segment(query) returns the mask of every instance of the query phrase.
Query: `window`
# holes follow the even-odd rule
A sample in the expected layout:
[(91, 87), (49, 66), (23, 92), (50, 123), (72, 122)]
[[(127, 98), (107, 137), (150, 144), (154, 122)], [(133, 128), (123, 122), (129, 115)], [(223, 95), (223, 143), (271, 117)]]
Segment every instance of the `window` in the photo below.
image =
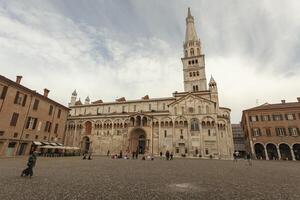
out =
[(26, 129), (29, 129), (34, 130), (36, 127), (37, 122), (37, 118), (29, 117), (28, 117), (26, 125)]
[(47, 114), (52, 115), (53, 110), (53, 106), (51, 104), (49, 108), (49, 113)]
[(268, 115), (262, 115), (261, 117), (261, 121), (270, 121), (270, 116)]
[(14, 104), (16, 104), (24, 106), (26, 105), (27, 95), (23, 94), (18, 91), (17, 90), (14, 102)]
[(289, 135), (292, 136), (299, 136), (300, 132), (299, 133), (299, 128), (295, 127), (290, 127), (288, 128), (289, 132)]
[[(198, 60), (196, 58), (195, 63), (198, 63)], [(198, 48), (198, 50), (199, 50), (199, 49)]]
[(180, 139), (184, 139), (183, 134), (181, 132)]
[(13, 136), (15, 138), (19, 137), (18, 136), (18, 133), (15, 132)]
[(192, 72), (189, 73), (190, 77), (192, 77)]
[(191, 56), (194, 56), (194, 49), (192, 47), (190, 51)]
[(48, 121), (47, 121), (45, 125), (45, 127), (44, 131), (47, 132), (51, 132), (51, 127), (52, 123)]
[(8, 87), (6, 86), (0, 86), (0, 99), (5, 99)]
[(271, 129), (270, 128), (266, 128), (266, 136), (271, 136), (272, 134), (271, 133)]
[(275, 121), (279, 121), (283, 120), (283, 118), (281, 114), (277, 115), (273, 115), (273, 120)]
[(196, 74), (197, 73), (193, 72), (193, 76), (196, 76)]
[(190, 107), (189, 108), (189, 113), (194, 113), (194, 108)]
[(286, 131), (285, 128), (279, 127), (281, 128), (275, 128), (275, 129), (277, 136), (285, 136), (286, 135)]
[(17, 113), (13, 113), (10, 124), (10, 126), (16, 126), (18, 120), (19, 114)]
[(167, 130), (165, 130), (164, 132), (164, 136), (166, 139), (167, 135)]
[(191, 131), (199, 131), (199, 124), (197, 119), (192, 119), (191, 122)]
[(33, 110), (38, 110), (39, 102), (39, 100), (37, 99), (35, 99), (33, 107)]
[(198, 72), (197, 70), (196, 75), (199, 76), (199, 71)]
[(0, 131), (0, 136), (4, 136), (5, 131), (4, 133), (4, 131)]
[(188, 64), (191, 65), (191, 61), (188, 61)]
[(252, 129), (253, 135), (254, 137), (261, 136), (261, 133), (259, 128), (254, 128)]
[(296, 120), (296, 115), (294, 114), (287, 114), (285, 115), (286, 119), (287, 120)]
[(61, 114), (61, 109), (59, 109), (57, 114), (57, 118), (60, 118)]
[(179, 153), (179, 148), (176, 148), (176, 153)]
[(57, 133), (58, 129), (58, 123), (56, 123), (55, 126), (54, 133)]
[(249, 116), (250, 121), (253, 122), (259, 121), (258, 118), (258, 116)]

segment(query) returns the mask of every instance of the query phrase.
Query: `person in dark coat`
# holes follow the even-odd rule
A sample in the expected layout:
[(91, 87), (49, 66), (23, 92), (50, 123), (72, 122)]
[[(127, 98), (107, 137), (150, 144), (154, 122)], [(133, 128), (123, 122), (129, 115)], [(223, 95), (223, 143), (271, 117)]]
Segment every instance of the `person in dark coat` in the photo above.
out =
[(166, 160), (169, 160), (170, 156), (170, 154), (168, 150), (167, 149), (165, 156), (166, 154)]
[(173, 160), (173, 152), (171, 152), (170, 156), (170, 160)]
[(163, 153), (161, 151), (160, 153), (160, 157), (162, 160), (162, 157)]
[(35, 166), (37, 158), (36, 156), (36, 152), (34, 152), (29, 156), (27, 164), (27, 168), (26, 169), (22, 171), (21, 177), (26, 176), (30, 176), (30, 179), (33, 175), (33, 167)]

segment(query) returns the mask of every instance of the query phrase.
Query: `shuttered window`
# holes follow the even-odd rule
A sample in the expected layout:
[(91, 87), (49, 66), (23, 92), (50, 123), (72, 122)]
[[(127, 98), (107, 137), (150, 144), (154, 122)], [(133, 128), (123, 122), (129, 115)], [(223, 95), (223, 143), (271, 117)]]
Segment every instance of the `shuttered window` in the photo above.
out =
[(19, 114), (17, 113), (13, 113), (10, 124), (10, 126), (16, 126), (18, 120)]

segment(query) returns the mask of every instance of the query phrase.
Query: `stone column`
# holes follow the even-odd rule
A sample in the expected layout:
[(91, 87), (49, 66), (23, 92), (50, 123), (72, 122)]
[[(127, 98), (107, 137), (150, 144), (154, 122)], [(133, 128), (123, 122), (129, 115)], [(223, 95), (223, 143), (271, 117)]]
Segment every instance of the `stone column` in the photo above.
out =
[(291, 150), (292, 160), (295, 161), (296, 160), (295, 157), (292, 145), (290, 148)]
[(269, 156), (268, 155), (266, 146), (264, 146), (264, 148), (266, 160), (269, 160)]
[(279, 160), (281, 160), (281, 156), (279, 146), (276, 146), (278, 157)]

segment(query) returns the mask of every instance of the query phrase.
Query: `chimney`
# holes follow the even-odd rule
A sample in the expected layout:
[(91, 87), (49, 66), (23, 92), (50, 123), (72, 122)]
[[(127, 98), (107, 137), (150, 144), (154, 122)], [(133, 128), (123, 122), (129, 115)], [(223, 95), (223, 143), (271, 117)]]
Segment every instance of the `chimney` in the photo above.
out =
[(47, 97), (48, 97), (48, 95), (50, 91), (50, 89), (49, 91), (46, 87), (44, 90), (44, 96)]
[(281, 103), (284, 104), (286, 103), (286, 100), (281, 100)]
[(300, 97), (297, 97), (298, 102), (300, 102)]
[(21, 83), (22, 76), (16, 76), (16, 83), (19, 84)]

